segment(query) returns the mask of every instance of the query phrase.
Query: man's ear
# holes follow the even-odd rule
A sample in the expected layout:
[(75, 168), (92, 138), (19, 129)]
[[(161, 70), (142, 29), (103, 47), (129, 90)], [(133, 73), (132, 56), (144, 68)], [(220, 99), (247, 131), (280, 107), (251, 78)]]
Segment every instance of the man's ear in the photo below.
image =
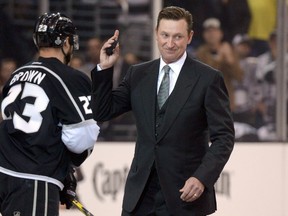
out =
[(191, 30), (191, 31), (188, 36), (189, 40), (188, 38), (188, 44), (190, 44), (192, 40), (194, 33), (195, 32)]
[(63, 48), (67, 48), (71, 47), (71, 44), (69, 42), (69, 37), (66, 37), (63, 43)]

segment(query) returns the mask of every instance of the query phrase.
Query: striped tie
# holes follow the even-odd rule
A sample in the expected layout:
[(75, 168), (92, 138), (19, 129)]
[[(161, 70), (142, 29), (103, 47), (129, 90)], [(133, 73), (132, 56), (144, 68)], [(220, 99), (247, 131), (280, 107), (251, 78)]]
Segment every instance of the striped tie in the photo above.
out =
[(161, 108), (165, 102), (169, 95), (169, 88), (170, 82), (169, 75), (170, 67), (167, 65), (165, 65), (164, 68), (163, 67), (165, 73), (160, 86), (157, 98), (159, 107), (160, 110)]

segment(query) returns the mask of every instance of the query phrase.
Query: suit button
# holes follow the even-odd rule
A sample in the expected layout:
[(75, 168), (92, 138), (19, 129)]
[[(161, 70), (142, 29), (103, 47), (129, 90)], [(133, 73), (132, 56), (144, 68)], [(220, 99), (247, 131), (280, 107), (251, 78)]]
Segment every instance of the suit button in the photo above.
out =
[(158, 135), (158, 133), (155, 133), (155, 137), (159, 136)]

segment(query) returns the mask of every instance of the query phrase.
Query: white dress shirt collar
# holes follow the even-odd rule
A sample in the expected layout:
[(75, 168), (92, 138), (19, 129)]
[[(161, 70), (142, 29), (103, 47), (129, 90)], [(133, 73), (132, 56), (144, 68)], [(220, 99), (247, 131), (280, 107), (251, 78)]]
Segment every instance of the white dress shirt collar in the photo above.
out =
[[(183, 66), (187, 56), (187, 55), (186, 51), (179, 60), (175, 62), (168, 64), (169, 65), (171, 69), (169, 74), (170, 80), (170, 84), (169, 93), (171, 93), (172, 92), (174, 88), (179, 75), (182, 68), (182, 66)], [(160, 64), (159, 71), (157, 88), (157, 92), (159, 91), (160, 85), (164, 75), (164, 71), (163, 68), (166, 64), (167, 65), (163, 60), (164, 59), (160, 58)]]
[[(186, 59), (187, 55), (187, 54), (185, 51), (184, 53), (180, 59), (178, 61), (168, 64), (172, 70), (173, 72), (177, 74), (177, 78), (179, 74)], [(160, 67), (159, 69), (160, 73), (162, 71), (164, 66), (167, 65), (163, 60), (161, 56), (160, 61)]]

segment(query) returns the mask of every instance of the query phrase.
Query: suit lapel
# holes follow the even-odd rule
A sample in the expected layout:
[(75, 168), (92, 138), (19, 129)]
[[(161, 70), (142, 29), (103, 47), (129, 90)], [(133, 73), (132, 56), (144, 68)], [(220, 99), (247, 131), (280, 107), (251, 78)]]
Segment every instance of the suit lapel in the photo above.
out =
[[(175, 86), (171, 94), (170, 93), (167, 109), (165, 114), (165, 118), (163, 123), (163, 127), (161, 129), (159, 133), (159, 137), (158, 141), (160, 141), (166, 133), (173, 123), (178, 114), (190, 95), (193, 88), (199, 78), (199, 73), (196, 72), (195, 69), (193, 62), (190, 58), (187, 57), (185, 62), (182, 68), (178, 78)], [(154, 118), (155, 120), (155, 116), (154, 114)], [(155, 101), (154, 104), (155, 106)]]

